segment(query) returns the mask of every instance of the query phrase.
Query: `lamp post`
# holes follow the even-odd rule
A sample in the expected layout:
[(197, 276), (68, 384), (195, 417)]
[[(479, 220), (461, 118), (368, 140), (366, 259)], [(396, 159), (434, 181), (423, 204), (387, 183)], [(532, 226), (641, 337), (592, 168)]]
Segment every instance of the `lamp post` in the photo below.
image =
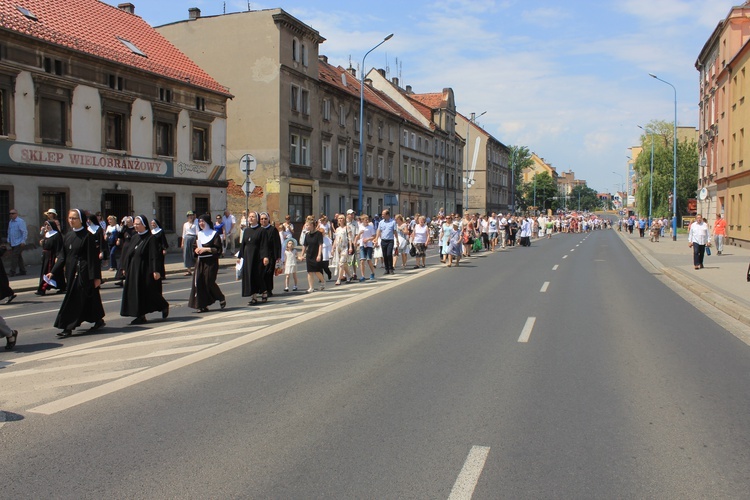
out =
[(673, 219), (672, 223), (673, 237), (673, 241), (677, 241), (677, 219), (676, 215), (677, 211), (677, 94), (675, 86), (668, 82), (657, 77), (656, 75), (649, 73), (649, 76), (670, 86), (671, 86), (674, 92), (674, 123), (673, 146)]
[(367, 55), (376, 49), (381, 45), (393, 37), (393, 34), (388, 34), (381, 42), (365, 53), (362, 62), (360, 79), (361, 77), (360, 100), (359, 125), (360, 129), (359, 138), (359, 179), (358, 190), (359, 202), (358, 213), (361, 214), (363, 206), (363, 165), (364, 143), (364, 88), (365, 66), (365, 62)]
[(654, 146), (653, 133), (639, 125), (637, 126), (650, 135), (651, 146), (650, 173), (650, 181), (649, 204), (649, 227), (651, 227), (652, 219), (653, 192), (653, 180), (654, 158)]
[(470, 120), (467, 124), (466, 147), (466, 161), (465, 170), (466, 174), (465, 179), (465, 188), (466, 192), (465, 199), (464, 213), (468, 212), (469, 206), (469, 189), (472, 182), (469, 177), (470, 147), (469, 135), (470, 137), (470, 127), (472, 123), (476, 123), (476, 119), (486, 114), (486, 110), (478, 115), (472, 111)]

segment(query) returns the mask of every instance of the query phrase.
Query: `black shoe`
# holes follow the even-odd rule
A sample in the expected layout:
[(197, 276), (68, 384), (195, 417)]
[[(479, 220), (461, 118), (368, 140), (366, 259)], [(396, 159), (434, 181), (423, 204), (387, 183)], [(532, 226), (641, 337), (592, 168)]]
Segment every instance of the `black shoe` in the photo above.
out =
[(11, 271), (6, 274), (10, 277), (14, 277), (16, 276), (16, 272), (15, 271)]
[(11, 297), (10, 296), (6, 302), (6, 304), (10, 304), (17, 296), (18, 295), (14, 293)]
[(25, 275), (27, 274), (26, 271), (23, 271), (18, 273), (19, 277), (21, 275)]
[(169, 316), (169, 303), (165, 309), (161, 311), (162, 315), (162, 318), (165, 319)]
[(88, 330), (90, 331), (94, 331), (100, 329), (106, 325), (106, 324), (103, 320), (99, 320), (94, 323), (94, 325)]
[(123, 287), (123, 281), (119, 281), (115, 283), (114, 284), (114, 285), (119, 287)]
[(138, 325), (147, 323), (145, 316), (139, 316), (130, 322), (130, 325)]
[(220, 300), (220, 309), (225, 309), (226, 305), (227, 305), (226, 300), (222, 300), (221, 302)]
[(66, 329), (56, 334), (58, 338), (67, 338), (71, 336), (72, 336), (72, 331), (68, 329)]
[(14, 348), (15, 347), (18, 334), (18, 330), (13, 330), (12, 335), (6, 338), (6, 343), (7, 341), (5, 348), (6, 350), (10, 350)]

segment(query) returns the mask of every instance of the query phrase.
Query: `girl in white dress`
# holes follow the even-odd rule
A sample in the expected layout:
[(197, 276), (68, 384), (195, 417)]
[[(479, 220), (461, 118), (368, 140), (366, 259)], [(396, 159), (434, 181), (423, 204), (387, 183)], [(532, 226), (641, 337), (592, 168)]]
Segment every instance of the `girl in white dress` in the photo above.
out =
[(289, 286), (290, 276), (293, 280), (293, 291), (297, 290), (298, 281), (297, 276), (297, 258), (296, 241), (292, 238), (288, 238), (285, 242), (284, 249), (284, 253), (282, 258), (282, 262), (284, 267), (285, 281), (285, 286), (284, 291), (289, 292)]

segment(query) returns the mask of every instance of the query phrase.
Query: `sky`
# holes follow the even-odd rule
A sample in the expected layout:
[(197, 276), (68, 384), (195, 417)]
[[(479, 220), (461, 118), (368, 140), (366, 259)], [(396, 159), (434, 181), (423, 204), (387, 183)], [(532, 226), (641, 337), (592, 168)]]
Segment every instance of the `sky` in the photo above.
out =
[(674, 89), (648, 75), (652, 73), (676, 87), (678, 126), (698, 126), (699, 75), (694, 65), (705, 43), (733, 6), (745, 0), (535, 0), (440, 0), (380, 1), (288, 0), (275, 3), (213, 0), (106, 0), (113, 5), (126, 1), (135, 4), (135, 13), (154, 26), (188, 19), (188, 7), (200, 7), (202, 16), (251, 10), (281, 8), (318, 31), (326, 40), (318, 49), (333, 65), (360, 67), (363, 55), (392, 32), (394, 37), (367, 56), (366, 67), (386, 68), (389, 77), (399, 77), (401, 86), (411, 85), (415, 93), (440, 92), (445, 87), (453, 88), (458, 112), (466, 116), (487, 112), (476, 122), (506, 146), (525, 146), (561, 172), (573, 171), (576, 178), (585, 180), (588, 186), (603, 193), (619, 190), (627, 171), (629, 147), (640, 145), (641, 128), (653, 120), (674, 121)]

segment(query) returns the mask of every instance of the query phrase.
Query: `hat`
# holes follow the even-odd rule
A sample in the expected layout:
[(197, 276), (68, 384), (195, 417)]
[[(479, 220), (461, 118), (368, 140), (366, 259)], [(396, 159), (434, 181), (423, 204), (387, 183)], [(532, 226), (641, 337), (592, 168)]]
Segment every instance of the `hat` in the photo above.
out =
[(44, 213), (46, 214), (50, 214), (58, 215), (58, 214), (56, 210), (57, 209), (51, 208), (49, 210)]
[(355, 211), (352, 209), (348, 209), (346, 213), (348, 215), (355, 214)]
[(192, 211), (187, 211), (186, 216), (194, 215), (196, 214)]

